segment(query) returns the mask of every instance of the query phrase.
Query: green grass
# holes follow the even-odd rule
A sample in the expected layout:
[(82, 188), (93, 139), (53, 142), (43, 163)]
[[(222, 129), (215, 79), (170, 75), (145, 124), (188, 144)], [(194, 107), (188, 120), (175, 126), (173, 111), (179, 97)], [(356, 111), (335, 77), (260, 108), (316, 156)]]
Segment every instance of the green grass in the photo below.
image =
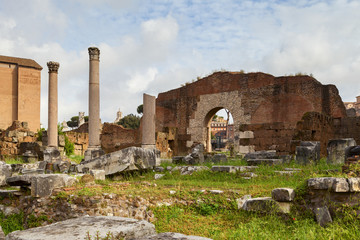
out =
[[(316, 222), (312, 213), (300, 211), (294, 207), (289, 215), (252, 213), (237, 209), (236, 199), (249, 194), (253, 197), (266, 197), (271, 196), (271, 192), (274, 188), (287, 187), (296, 189), (297, 198), (301, 198), (301, 193), (306, 192), (306, 179), (327, 176), (342, 176), (339, 165), (328, 165), (323, 158), (318, 164), (300, 165), (293, 162), (286, 164), (274, 166), (260, 166), (253, 172), (259, 176), (249, 179), (244, 179), (241, 173), (226, 173), (206, 171), (196, 172), (191, 175), (182, 175), (178, 172), (164, 171), (165, 176), (157, 180), (154, 179), (155, 172), (151, 171), (135, 172), (129, 172), (121, 175), (120, 180), (107, 179), (103, 181), (96, 181), (96, 185), (90, 186), (79, 184), (75, 186), (74, 190), (57, 193), (54, 200), (66, 200), (70, 202), (72, 197), (88, 198), (106, 193), (110, 193), (125, 196), (129, 199), (139, 197), (158, 202), (170, 200), (174, 202), (183, 202), (169, 206), (151, 207), (156, 219), (154, 222), (157, 232), (177, 232), (190, 235), (202, 236), (217, 239), (360, 239), (360, 221), (356, 213), (359, 209), (352, 209), (344, 207), (343, 218), (335, 217), (333, 223), (324, 228), (320, 227)], [(1, 225), (10, 231), (20, 229), (22, 223), (19, 217), (2, 219), (0, 214)], [(210, 168), (214, 165), (247, 165), (243, 159), (231, 159), (225, 164), (205, 164)], [(282, 171), (286, 168), (300, 168), (301, 171), (292, 175), (279, 175), (274, 171)], [(34, 226), (48, 220), (43, 217), (38, 219), (30, 219)], [(218, 195), (203, 191), (212, 189), (224, 190), (223, 194)], [(163, 167), (171, 166), (175, 168), (175, 164), (163, 163)], [(169, 190), (175, 190), (176, 194), (170, 195)], [(329, 169), (338, 171), (328, 171)]]
[(72, 155), (68, 156), (68, 157), (71, 161), (76, 163), (79, 164), (82, 160), (83, 158), (84, 160), (84, 156), (80, 155)]
[(15, 157), (17, 158), (11, 157), (5, 157), (3, 161), (7, 164), (23, 164), (25, 163), (23, 159), (20, 157)]

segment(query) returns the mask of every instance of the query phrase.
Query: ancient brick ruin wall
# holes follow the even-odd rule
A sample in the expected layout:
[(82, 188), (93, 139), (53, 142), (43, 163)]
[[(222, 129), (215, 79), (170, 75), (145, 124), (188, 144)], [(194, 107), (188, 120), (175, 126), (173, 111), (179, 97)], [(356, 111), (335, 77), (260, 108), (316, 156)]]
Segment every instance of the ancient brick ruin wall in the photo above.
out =
[(0, 128), (4, 129), (8, 127), (16, 120), (27, 122), (31, 131), (37, 131), (40, 127), (40, 110), (41, 78), (41, 70), (35, 68), (19, 66), (16, 64), (10, 64), (0, 63)]
[(254, 133), (250, 137), (246, 138), (240, 138), (240, 146), (254, 146), (254, 150), (258, 151), (265, 150), (277, 150), (277, 155), (285, 155), (289, 154), (290, 150), (290, 143), (293, 137), (295, 129), (292, 124), (286, 123), (277, 122), (273, 123), (253, 124), (245, 124), (239, 127), (242, 132), (250, 132)]
[(141, 147), (141, 129), (127, 129), (119, 125), (115, 124), (108, 123), (104, 123), (103, 126), (102, 132), (100, 137), (101, 141), (101, 146), (103, 150), (107, 153), (108, 153), (120, 150), (124, 148), (130, 147), (132, 146)]
[[(337, 90), (335, 86), (331, 85), (323, 85), (311, 77), (307, 76), (281, 77), (275, 77), (271, 75), (262, 73), (249, 73), (249, 74), (226, 72), (218, 72), (209, 76), (187, 85), (183, 87), (159, 94), (157, 99), (156, 120), (156, 131), (164, 132), (165, 127), (172, 127), (177, 128), (178, 136), (177, 135), (178, 146), (173, 150), (178, 154), (185, 154), (189, 149), (189, 145), (193, 140), (191, 134), (195, 132), (202, 132), (194, 128), (199, 128), (200, 122), (192, 126), (190, 124), (196, 117), (198, 111), (200, 111), (199, 106), (202, 96), (209, 95), (218, 94), (226, 92), (236, 92), (240, 99), (230, 103), (242, 111), (242, 117), (234, 118), (234, 122), (238, 121), (239, 125), (244, 124), (257, 124), (282, 122), (291, 125), (295, 128), (296, 124), (301, 118), (305, 112), (320, 112), (333, 117), (346, 117), (346, 111)], [(214, 109), (229, 108), (220, 101), (215, 105), (212, 100), (206, 108), (216, 110)], [(203, 135), (206, 130), (202, 129)], [(206, 123), (201, 127), (205, 128)], [(203, 103), (201, 108), (204, 108)]]

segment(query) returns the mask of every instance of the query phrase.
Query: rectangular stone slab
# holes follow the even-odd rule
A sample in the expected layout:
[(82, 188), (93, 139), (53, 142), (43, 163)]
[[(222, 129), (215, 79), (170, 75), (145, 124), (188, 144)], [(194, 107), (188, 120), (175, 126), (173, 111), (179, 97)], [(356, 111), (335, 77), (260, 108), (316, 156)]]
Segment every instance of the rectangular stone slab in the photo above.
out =
[(146, 221), (120, 217), (94, 216), (88, 216), (68, 220), (41, 227), (33, 228), (21, 231), (16, 231), (9, 234), (6, 239), (9, 240), (41, 240), (45, 239), (58, 240), (66, 240), (85, 239), (89, 234), (92, 239), (99, 235), (100, 239), (105, 238), (108, 233), (111, 233), (115, 239), (127, 239), (144, 237), (154, 235), (156, 234), (155, 227), (154, 225)]

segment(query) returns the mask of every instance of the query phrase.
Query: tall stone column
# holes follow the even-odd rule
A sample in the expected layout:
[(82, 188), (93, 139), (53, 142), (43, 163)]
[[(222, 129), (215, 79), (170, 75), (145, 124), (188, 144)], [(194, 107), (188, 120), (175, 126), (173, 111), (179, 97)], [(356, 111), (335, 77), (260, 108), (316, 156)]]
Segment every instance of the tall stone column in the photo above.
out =
[(89, 146), (85, 153), (85, 160), (89, 160), (98, 157), (104, 153), (101, 149), (100, 142), (100, 104), (99, 81), (99, 73), (100, 51), (97, 47), (88, 47), (89, 57), (89, 122)]
[(48, 120), (47, 143), (47, 147), (44, 153), (44, 160), (50, 162), (55, 161), (61, 159), (60, 153), (58, 149), (58, 131), (57, 127), (58, 119), (58, 75), (59, 63), (51, 61), (47, 63), (49, 71), (49, 77), (48, 100)]
[(58, 116), (58, 75), (59, 63), (50, 61), (51, 62), (47, 62), (47, 65), (49, 69), (49, 74), (48, 107), (48, 130), (47, 134), (48, 140), (48, 144), (46, 144), (50, 147), (58, 147), (58, 132), (57, 128)]
[(156, 103), (156, 99), (154, 96), (146, 95), (148, 94), (143, 94), (143, 107), (142, 128), (142, 147), (145, 148), (150, 148), (155, 149), (156, 147), (155, 130), (155, 115)]

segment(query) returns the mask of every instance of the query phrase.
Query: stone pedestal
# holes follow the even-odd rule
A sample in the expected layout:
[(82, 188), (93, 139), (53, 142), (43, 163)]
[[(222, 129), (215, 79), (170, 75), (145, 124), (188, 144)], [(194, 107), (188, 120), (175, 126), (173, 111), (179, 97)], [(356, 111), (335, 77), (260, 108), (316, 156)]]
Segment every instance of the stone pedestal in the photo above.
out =
[(144, 148), (148, 148), (152, 149), (156, 148), (155, 129), (155, 116), (156, 102), (156, 98), (153, 96), (149, 96), (151, 95), (144, 94), (143, 97), (143, 108), (142, 129), (142, 147)]
[(103, 151), (101, 150), (100, 141), (100, 105), (99, 82), (99, 64), (100, 50), (95, 47), (88, 48), (89, 54), (89, 146), (85, 153), (85, 161), (102, 155)]

